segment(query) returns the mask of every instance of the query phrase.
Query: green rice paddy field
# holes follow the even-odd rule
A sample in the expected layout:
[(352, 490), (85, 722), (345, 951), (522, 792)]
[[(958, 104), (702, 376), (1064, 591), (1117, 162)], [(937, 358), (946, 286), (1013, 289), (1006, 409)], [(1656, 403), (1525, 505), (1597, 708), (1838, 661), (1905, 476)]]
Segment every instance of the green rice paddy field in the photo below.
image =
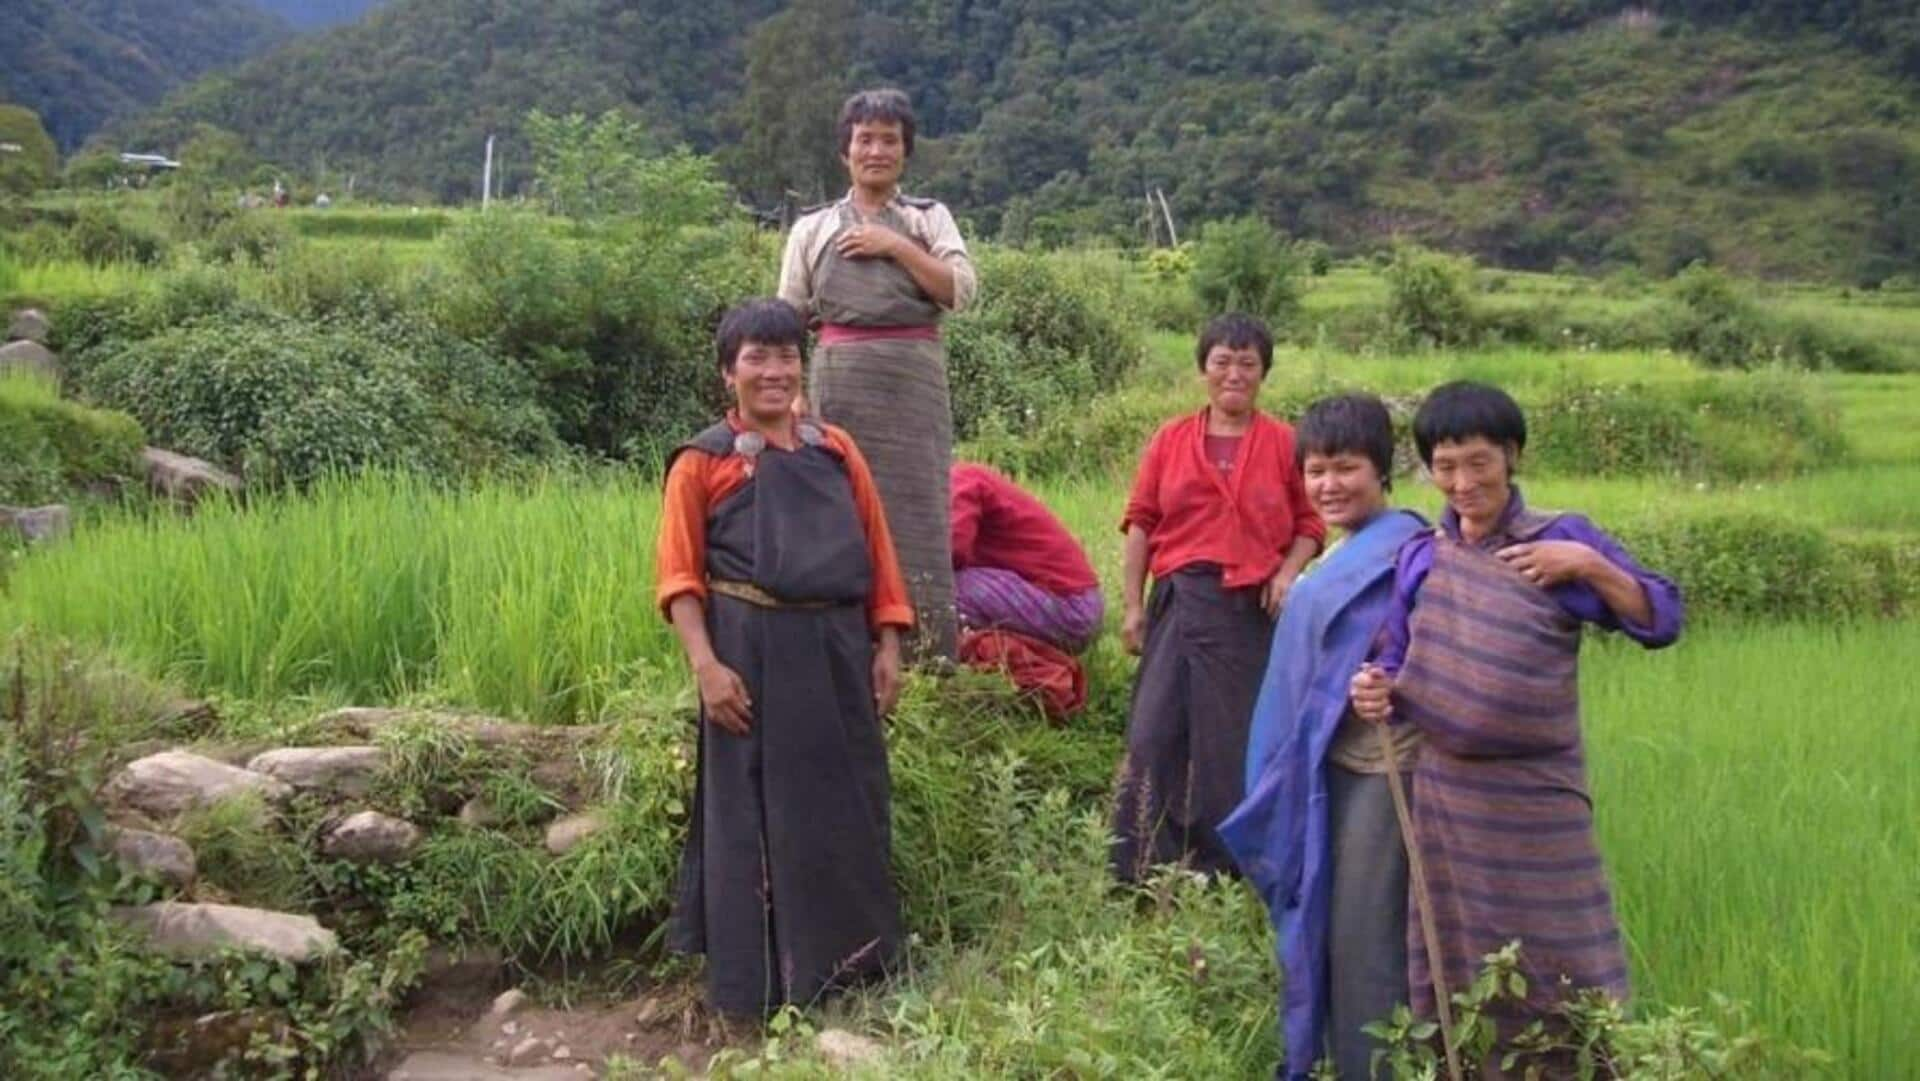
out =
[[(1914, 1076), (1920, 1008), (1920, 787), (1912, 782), (1920, 751), (1919, 624), (1870, 619), (1831, 625), (1732, 623), (1707, 619), (1663, 653), (1605, 641), (1590, 646), (1584, 674), (1595, 800), (1642, 1004), (1702, 1004), (1715, 992), (1746, 1002), (1764, 1030), (1830, 1053), (1837, 1077)], [(324, 484), (303, 496), (207, 510), (190, 520), (110, 520), (17, 565), (0, 596), (0, 621), (100, 645), (190, 686), (258, 704), (262, 725), (297, 707), (355, 700), (435, 699), (550, 721), (618, 713), (640, 699), (684, 708), (691, 700), (673, 642), (649, 601), (656, 491), (632, 476), (593, 473), (454, 492), (387, 475)], [(1722, 505), (1869, 533), (1920, 534), (1920, 376), (1822, 376), (1821, 385), (1840, 408), (1851, 449), (1845, 461), (1778, 482), (1710, 484), (1672, 479), (1531, 478), (1534, 502), (1585, 510), (1602, 523), (1685, 505)], [(1689, 365), (1671, 355), (1546, 355), (1504, 352), (1443, 359), (1282, 356), (1273, 382), (1312, 377), (1400, 392), (1462, 373), (1518, 384), (1553, 377), (1654, 381), (1691, 377)], [(1088, 545), (1110, 582), (1118, 579), (1117, 517), (1125, 476), (1038, 485)], [(1109, 640), (1093, 657), (1096, 708), (1081, 737), (1105, 749), (1116, 747), (1128, 667)], [(1199, 400), (1183, 373), (1182, 343), (1161, 337), (1142, 387), (1157, 387), (1171, 413)], [(1246, 1056), (1268, 1056), (1265, 991), (1244, 990), (1234, 1004)], [(988, 986), (963, 958), (951, 966), (952, 995)], [(1259, 922), (1245, 897), (1225, 902), (1256, 936)], [(1431, 512), (1436, 501), (1414, 483), (1402, 498)], [(892, 1007), (904, 1018), (923, 989), (911, 984)], [(1088, 919), (1125, 919), (1124, 909), (1094, 906)], [(957, 1061), (978, 1067), (1002, 1061), (967, 1053)], [(1080, 990), (1090, 1009), (1105, 991), (1093, 984)], [(926, 1064), (956, 1061), (928, 1050)]]

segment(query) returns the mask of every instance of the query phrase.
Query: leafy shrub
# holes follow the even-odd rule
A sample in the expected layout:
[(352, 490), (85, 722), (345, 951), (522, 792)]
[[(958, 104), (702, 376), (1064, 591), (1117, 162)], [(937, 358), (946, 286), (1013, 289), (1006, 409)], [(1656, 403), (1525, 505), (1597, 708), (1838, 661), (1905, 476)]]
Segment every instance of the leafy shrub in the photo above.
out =
[(948, 328), (949, 378), (957, 439), (967, 439), (989, 429), (1024, 430), (1045, 416), (1077, 406), (1117, 386), (1142, 358), (1138, 324), (1124, 306), (1129, 290), (1123, 266), (1111, 263), (986, 248), (978, 254), (981, 279), (986, 283), (977, 305), (950, 321)]
[(453, 225), (456, 216), (444, 211), (415, 209), (405, 212), (395, 209), (353, 210), (332, 208), (322, 211), (303, 211), (286, 215), (294, 232), (302, 238), (350, 238), (376, 240), (433, 240)]
[(165, 260), (169, 245), (163, 236), (133, 222), (103, 205), (89, 202), (80, 207), (67, 233), (66, 248), (71, 257), (97, 265), (119, 262), (153, 265)]
[(1714, 367), (1753, 368), (1771, 364), (1787, 364), (1810, 368), (1837, 368), (1850, 371), (1898, 371), (1901, 362), (1882, 346), (1810, 320), (1787, 318), (1764, 312), (1738, 291), (1731, 280), (1717, 270), (1695, 264), (1675, 278), (1669, 290), (1668, 331), (1672, 346)]
[(1333, 264), (1332, 249), (1324, 242), (1312, 238), (1295, 242), (1295, 251), (1301, 265), (1314, 277), (1323, 277), (1330, 273)]
[(89, 394), (140, 417), (157, 442), (237, 469), (259, 484), (301, 483), (329, 470), (388, 464), (437, 472), (502, 463), (515, 454), (539, 453), (552, 447), (551, 431), (529, 402), (528, 387), (519, 373), (484, 350), (420, 326), (335, 320), (309, 323), (262, 311), (235, 312), (227, 316), (203, 318), (144, 339), (106, 339), (82, 371)]
[(92, 409), (61, 399), (52, 385), (33, 376), (17, 375), (0, 379), (0, 503), (32, 505), (63, 500), (71, 488), (133, 475), (144, 440), (139, 424), (124, 414)]
[(1207, 309), (1196, 293), (1192, 283), (1193, 262), (1192, 245), (1188, 242), (1177, 247), (1152, 249), (1142, 258), (1143, 283), (1133, 307), (1149, 327), (1195, 334), (1207, 319)]
[(241, 291), (236, 277), (228, 270), (190, 261), (154, 275), (143, 288), (75, 296), (53, 309), (52, 345), (84, 383), (86, 369), (107, 348), (146, 338), (191, 321), (227, 313), (241, 305)]
[(1700, 460), (1700, 447), (1685, 407), (1643, 385), (1617, 386), (1566, 383), (1558, 387), (1547, 400), (1531, 409), (1533, 437), (1527, 451), (1528, 460), (1548, 470), (1577, 474), (1618, 475), (1692, 471)]
[(711, 332), (721, 313), (744, 296), (769, 292), (775, 259), (771, 239), (746, 226), (665, 230), (610, 221), (574, 237), (531, 215), (495, 214), (463, 224), (449, 236), (446, 273), (428, 283), (434, 319), (445, 328), (514, 361), (533, 378), (539, 400), (565, 441), (603, 455), (657, 456), (709, 421), (724, 404), (711, 357)]
[(1764, 134), (1748, 142), (1735, 156), (1735, 166), (1749, 179), (1794, 192), (1806, 192), (1818, 187), (1824, 178), (1824, 170), (1818, 153), (1799, 140)]
[[(1669, 1007), (1650, 1016), (1629, 1019), (1625, 1005), (1595, 988), (1582, 989), (1555, 1004), (1546, 1020), (1503, 1032), (1497, 1018), (1524, 1007), (1528, 992), (1521, 940), (1484, 955), (1482, 969), (1468, 986), (1455, 990), (1453, 1045), (1464, 1074), (1539, 1077), (1570, 1061), (1581, 1062), (1584, 1074), (1655, 1081), (1694, 1081), (1733, 1076), (1808, 1076), (1830, 1064), (1829, 1056), (1780, 1041), (1753, 1027), (1744, 1006), (1716, 995), (1708, 1014), (1694, 1007)], [(1363, 1027), (1385, 1046), (1375, 1054), (1382, 1075), (1400, 1081), (1439, 1076), (1446, 1058), (1440, 1026), (1399, 1004), (1391, 1016)]]
[(1471, 265), (1464, 260), (1411, 245), (1401, 245), (1384, 272), (1389, 287), (1388, 320), (1392, 332), (1405, 343), (1435, 346), (1462, 345), (1477, 339), (1481, 325), (1470, 300)]
[(1249, 216), (1206, 224), (1193, 251), (1192, 288), (1208, 315), (1237, 310), (1264, 318), (1278, 333), (1299, 309), (1299, 257), (1283, 235), (1258, 218)]
[(1690, 411), (1704, 468), (1724, 477), (1776, 476), (1843, 464), (1848, 451), (1836, 408), (1813, 381), (1790, 372), (1764, 372), (1746, 376), (1702, 379), (1679, 389), (1676, 397)]
[(1681, 587), (1692, 616), (1768, 619), (1842, 620), (1900, 613), (1920, 600), (1915, 581), (1920, 555), (1910, 546), (1837, 538), (1815, 525), (1752, 513), (1713, 513), (1650, 518), (1621, 526), (1619, 536), (1644, 564), (1672, 577)]
[(1575, 474), (1620, 475), (1675, 473), (1734, 478), (1783, 475), (1840, 464), (1847, 453), (1837, 414), (1817, 387), (1788, 373), (1760, 373), (1748, 376), (1703, 378), (1680, 386), (1562, 384), (1530, 411), (1534, 419), (1529, 458), (1549, 470)]
[(206, 258), (218, 263), (250, 262), (263, 265), (291, 241), (291, 235), (286, 227), (277, 217), (261, 212), (239, 213), (220, 220), (208, 232), (201, 249)]
[(263, 295), (274, 307), (289, 314), (310, 318), (338, 315), (401, 316), (409, 305), (399, 264), (379, 246), (358, 244), (331, 249), (298, 244), (279, 250), (270, 274), (262, 276)]

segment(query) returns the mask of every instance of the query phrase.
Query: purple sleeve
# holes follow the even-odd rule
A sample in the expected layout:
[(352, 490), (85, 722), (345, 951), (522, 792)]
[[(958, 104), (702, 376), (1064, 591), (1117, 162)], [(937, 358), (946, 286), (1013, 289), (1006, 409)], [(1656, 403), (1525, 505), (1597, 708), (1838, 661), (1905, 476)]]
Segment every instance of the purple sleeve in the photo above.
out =
[(1624, 621), (1604, 603), (1598, 593), (1584, 582), (1573, 582), (1552, 588), (1551, 594), (1562, 609), (1573, 617), (1608, 630), (1619, 630), (1648, 648), (1661, 648), (1677, 640), (1684, 620), (1684, 604), (1676, 583), (1643, 567), (1616, 541), (1583, 515), (1571, 514), (1559, 517), (1542, 531), (1539, 539), (1576, 541), (1593, 549), (1641, 584), (1651, 607), (1651, 625), (1642, 626)]
[(1370, 661), (1379, 666), (1390, 676), (1396, 675), (1404, 663), (1410, 640), (1410, 620), (1417, 593), (1432, 566), (1434, 537), (1431, 532), (1423, 532), (1408, 539), (1401, 547), (1396, 557), (1393, 591), (1387, 614), (1373, 645)]

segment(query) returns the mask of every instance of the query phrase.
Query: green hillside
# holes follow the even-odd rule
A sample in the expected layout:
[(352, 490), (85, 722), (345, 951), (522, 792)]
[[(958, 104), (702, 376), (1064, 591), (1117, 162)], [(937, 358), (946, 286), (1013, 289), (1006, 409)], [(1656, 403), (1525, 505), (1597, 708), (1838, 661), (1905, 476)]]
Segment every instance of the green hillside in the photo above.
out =
[(157, 103), (168, 91), (207, 72), (261, 52), (289, 35), (288, 25), (248, 0), (0, 0), (0, 98), (35, 109), (62, 150), (71, 151), (104, 123)]
[(693, 10), (661, 0), (563, 0), (534, 9), (504, 0), (399, 0), (356, 25), (305, 40), (184, 91), (125, 131), (146, 141), (182, 140), (197, 121), (232, 129), (282, 165), (355, 171), (375, 192), (452, 201), (473, 196), (485, 134), (503, 135), (507, 191), (523, 190), (530, 176), (519, 126), (526, 111), (631, 111), (661, 139), (717, 153), (735, 185), (762, 207), (835, 190), (829, 112), (854, 84), (896, 82), (916, 94), (925, 130), (915, 185), (952, 201), (978, 233), (1018, 242), (1147, 240), (1146, 192), (1164, 190), (1177, 227), (1252, 210), (1293, 232), (1360, 249), (1403, 234), (1521, 267), (1635, 265), (1659, 273), (1702, 257), (1754, 274), (1839, 277), (1865, 283), (1920, 269), (1920, 20), (1894, 1), (1624, 4), (1616, 0), (1506, 0), (1500, 4), (1249, 0), (1065, 0), (970, 3), (730, 0)]

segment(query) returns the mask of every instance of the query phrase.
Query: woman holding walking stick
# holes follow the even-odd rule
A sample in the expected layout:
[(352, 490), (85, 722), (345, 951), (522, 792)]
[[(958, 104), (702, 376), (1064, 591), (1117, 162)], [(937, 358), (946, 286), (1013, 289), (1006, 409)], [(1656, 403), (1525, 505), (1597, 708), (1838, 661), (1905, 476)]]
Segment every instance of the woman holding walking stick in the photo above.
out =
[(1531, 510), (1513, 480), (1527, 438), (1524, 415), (1509, 395), (1491, 386), (1459, 381), (1435, 389), (1414, 417), (1415, 446), (1447, 504), (1439, 528), (1408, 541), (1397, 557), (1393, 595), (1372, 661), (1350, 681), (1352, 709), (1365, 722), (1409, 722), (1423, 737), (1411, 793), (1412, 844), (1422, 858), (1433, 949), (1419, 933), (1408, 934), (1410, 991), (1417, 1014), (1436, 1015), (1436, 985), (1460, 989), (1471, 983), (1483, 955), (1520, 940), (1526, 998), (1494, 1018), (1503, 1038), (1550, 1013), (1572, 991), (1594, 987), (1622, 1000), (1628, 993), (1627, 963), (1593, 829), (1578, 708), (1578, 649), (1585, 624), (1622, 632), (1650, 649), (1675, 642), (1683, 621), (1683, 602), (1673, 582), (1640, 566), (1619, 544), (1582, 515)]
[(1297, 425), (1297, 454), (1308, 498), (1325, 523), (1343, 534), (1294, 586), (1276, 629), (1250, 732), (1246, 770), (1247, 797), (1219, 829), (1224, 842), (1269, 909), (1277, 934), (1276, 955), (1285, 975), (1282, 1011), (1286, 1079), (1305, 1079), (1324, 1056), (1342, 1077), (1367, 1078), (1376, 1044), (1361, 1028), (1407, 1001), (1406, 957), (1407, 865), (1389, 789), (1389, 772), (1412, 765), (1419, 734), (1404, 725), (1393, 730), (1390, 748), (1377, 742), (1382, 729), (1359, 721), (1347, 706), (1348, 680), (1367, 655), (1391, 599), (1394, 557), (1401, 544), (1427, 526), (1419, 515), (1387, 506), (1395, 438), (1385, 404), (1371, 395), (1351, 394), (1320, 400), (1307, 409)]

